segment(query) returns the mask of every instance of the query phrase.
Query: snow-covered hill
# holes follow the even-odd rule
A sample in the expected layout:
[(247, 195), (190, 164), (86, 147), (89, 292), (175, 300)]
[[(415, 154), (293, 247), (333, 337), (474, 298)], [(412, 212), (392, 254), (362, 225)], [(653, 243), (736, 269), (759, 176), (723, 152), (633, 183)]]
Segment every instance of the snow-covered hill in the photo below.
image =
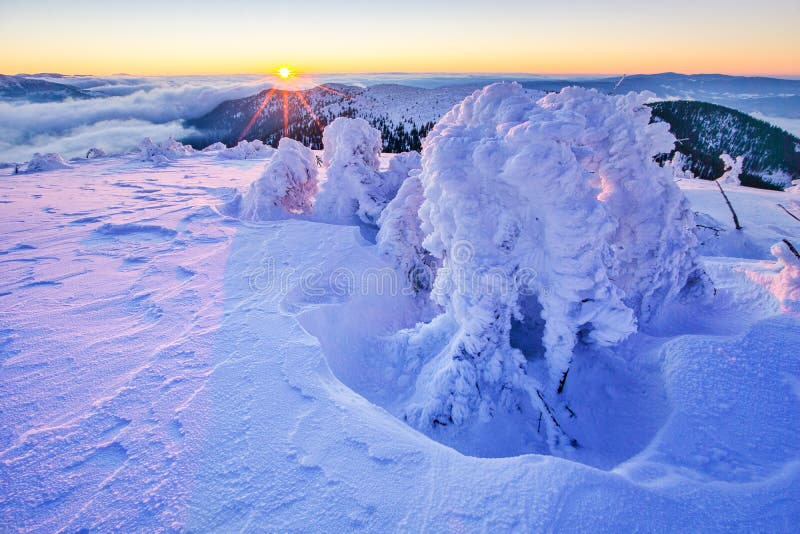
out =
[[(427, 437), (400, 420), (393, 381), (397, 362), (388, 361), (384, 335), (422, 320), (417, 296), (375, 290), (375, 276), (395, 270), (359, 226), (298, 220), (246, 222), (221, 215), (217, 208), (257, 179), (269, 161), (225, 159), (208, 152), (183, 154), (158, 166), (133, 156), (92, 159), (45, 173), (0, 176), (0, 518), (4, 530), (383, 531), (794, 531), (800, 494), (800, 317), (780, 305), (780, 265), (769, 250), (775, 243), (800, 243), (800, 197), (795, 193), (725, 187), (745, 229), (734, 231), (729, 209), (714, 183), (695, 180), (678, 182), (697, 215), (701, 260), (716, 290), (708, 304), (676, 310), (657, 332), (635, 334), (611, 352), (570, 374), (570, 387), (583, 392), (572, 425), (581, 447), (538, 455), (510, 429), (478, 443), (470, 436), (449, 436), (449, 446)], [(387, 169), (393, 156), (382, 155), (380, 169)]]

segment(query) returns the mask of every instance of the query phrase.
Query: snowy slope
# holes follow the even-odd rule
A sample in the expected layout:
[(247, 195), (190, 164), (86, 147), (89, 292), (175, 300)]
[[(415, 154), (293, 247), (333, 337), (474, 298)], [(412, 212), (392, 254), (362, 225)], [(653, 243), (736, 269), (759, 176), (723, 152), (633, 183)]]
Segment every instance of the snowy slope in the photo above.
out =
[[(364, 274), (391, 268), (357, 227), (293, 220), (250, 224), (221, 216), (215, 208), (252, 183), (264, 170), (264, 160), (224, 160), (211, 153), (195, 153), (158, 168), (130, 157), (91, 160), (60, 170), (0, 178), (0, 523), (2, 530), (202, 530), (471, 532), (476, 531), (792, 531), (800, 517), (800, 396), (800, 317), (782, 311), (765, 283), (778, 268), (768, 248), (783, 238), (800, 243), (800, 226), (778, 204), (800, 215), (800, 198), (789, 193), (727, 187), (745, 230), (736, 232), (716, 184), (694, 180), (679, 183), (700, 215), (703, 260), (717, 294), (705, 308), (678, 310), (652, 335), (635, 334), (606, 360), (570, 375), (571, 386), (587, 389), (574, 426), (583, 446), (560, 457), (532, 454), (510, 436), (451, 438), (450, 447), (420, 434), (397, 418), (393, 362), (381, 360), (382, 335), (421, 320), (415, 297), (376, 291)], [(344, 267), (354, 282), (351, 291), (340, 291)]]

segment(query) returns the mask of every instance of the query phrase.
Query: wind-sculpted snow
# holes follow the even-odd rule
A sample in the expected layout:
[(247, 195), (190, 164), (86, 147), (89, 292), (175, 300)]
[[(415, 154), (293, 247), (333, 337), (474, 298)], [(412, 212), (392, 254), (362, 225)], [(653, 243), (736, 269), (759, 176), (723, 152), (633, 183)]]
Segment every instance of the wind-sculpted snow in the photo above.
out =
[[(677, 297), (690, 282), (702, 286), (702, 277), (695, 258), (692, 212), (669, 172), (651, 159), (674, 140), (663, 124), (650, 124), (644, 95), (609, 97), (592, 90), (571, 88), (534, 102), (518, 84), (495, 84), (475, 93), (445, 115), (429, 136), (423, 152), (421, 222), (422, 246), (440, 262), (432, 294), (447, 318), (398, 335), (415, 340), (402, 349), (412, 368), (419, 368), (416, 391), (405, 416), (423, 429), (489, 420), (499, 411), (544, 413), (551, 444), (563, 443), (565, 436), (547, 397), (563, 389), (576, 344), (606, 346), (617, 344), (647, 322), (660, 305)], [(527, 324), (541, 339), (550, 375), (536, 378), (529, 372), (525, 353), (512, 346), (511, 333), (515, 321)], [(430, 354), (432, 345), (423, 339), (441, 337), (445, 327), (451, 337), (438, 353)]]
[(288, 138), (282, 138), (277, 150), (259, 179), (253, 182), (245, 195), (236, 197), (226, 209), (231, 213), (238, 211), (240, 216), (245, 220), (260, 221), (284, 218), (290, 215), (306, 215), (311, 212), (315, 197), (319, 189), (318, 174), (314, 153), (302, 144)]
[[(778, 205), (800, 216), (796, 194), (726, 186), (745, 228), (737, 232), (715, 184), (697, 179), (680, 182), (701, 222), (716, 221), (703, 249), (715, 252), (701, 258), (717, 292), (712, 300), (681, 302), (656, 334), (636, 333), (612, 348), (578, 343), (565, 390), (570, 404), (550, 406), (567, 434), (581, 445), (548, 451), (537, 430), (538, 413), (498, 413), (484, 426), (440, 428), (424, 435), (402, 422), (418, 371), (391, 349), (392, 333), (432, 319), (434, 309), (420, 293), (398, 291), (407, 275), (351, 226), (295, 218), (253, 223), (219, 215), (217, 207), (264, 174), (264, 160), (223, 160), (214, 153), (193, 152), (157, 169), (134, 154), (70, 162), (72, 167), (29, 176), (0, 167), (0, 499), (0, 530), (33, 532), (294, 531), (331, 532), (636, 532), (793, 532), (800, 489), (800, 359), (800, 318), (784, 309), (769, 284), (789, 272), (768, 252), (773, 243), (800, 243), (800, 223)], [(394, 226), (413, 243), (422, 242), (413, 219), (424, 193), (412, 175), (382, 214), (382, 233)], [(440, 352), (459, 327), (446, 313), (435, 318), (441, 337), (410, 336), (410, 341)], [(542, 358), (534, 356), (526, 365), (546, 377)], [(523, 310), (536, 310), (538, 302), (523, 299)], [(516, 321), (511, 336), (528, 332)], [(752, 256), (738, 256), (744, 242)]]

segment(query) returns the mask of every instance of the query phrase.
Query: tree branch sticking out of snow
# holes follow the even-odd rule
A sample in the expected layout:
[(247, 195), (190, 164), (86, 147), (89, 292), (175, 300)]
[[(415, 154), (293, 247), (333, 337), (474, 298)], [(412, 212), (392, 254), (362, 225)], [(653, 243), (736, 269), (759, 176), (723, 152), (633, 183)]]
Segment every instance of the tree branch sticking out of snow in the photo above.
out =
[(252, 183), (245, 196), (238, 195), (222, 210), (230, 214), (238, 214), (241, 218), (254, 221), (261, 221), (285, 218), (289, 215), (306, 215), (311, 212), (315, 196), (319, 190), (318, 173), (313, 152), (302, 144), (289, 138), (282, 138), (274, 155), (266, 167), (261, 177)]
[(380, 132), (364, 120), (340, 117), (327, 126), (323, 132), (324, 164), (327, 168), (327, 178), (318, 197), (315, 207), (315, 218), (332, 222), (351, 222), (356, 215), (363, 223), (375, 225), (383, 209), (394, 196), (411, 168), (419, 167), (419, 158), (411, 153), (401, 154), (395, 157), (395, 163), (385, 172), (380, 172), (380, 152), (382, 147)]
[[(512, 320), (545, 322), (542, 340), (550, 370), (548, 381), (554, 391), (568, 368), (577, 342), (602, 345), (617, 344), (649, 320), (663, 302), (675, 297), (701, 273), (695, 258), (692, 213), (668, 170), (657, 166), (652, 156), (669, 151), (674, 141), (665, 124), (652, 124), (644, 95), (606, 96), (592, 90), (569, 88), (534, 103), (519, 84), (495, 84), (474, 93), (442, 118), (427, 139), (419, 178), (424, 198), (419, 210), (424, 248), (440, 262), (432, 295), (444, 310), (442, 317), (404, 333), (412, 342), (404, 349), (412, 367), (420, 368), (415, 394), (406, 409), (406, 418), (421, 427), (486, 420), (500, 409), (513, 410), (526, 401), (545, 410), (535, 393), (542, 386), (526, 373), (526, 358), (510, 342)], [(431, 357), (418, 349), (433, 346), (424, 339), (450, 337), (441, 350)], [(536, 299), (541, 317), (523, 317), (521, 299)], [(551, 445), (561, 434), (551, 426)]]

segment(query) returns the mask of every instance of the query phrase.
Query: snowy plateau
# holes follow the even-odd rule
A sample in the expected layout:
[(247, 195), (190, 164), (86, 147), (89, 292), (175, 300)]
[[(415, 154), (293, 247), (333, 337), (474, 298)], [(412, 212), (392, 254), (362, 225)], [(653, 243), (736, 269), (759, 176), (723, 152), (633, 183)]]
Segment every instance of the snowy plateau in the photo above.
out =
[[(800, 185), (775, 192), (723, 183), (679, 177), (651, 159), (675, 142), (663, 123), (651, 123), (644, 98), (634, 93), (613, 97), (579, 87), (537, 98), (512, 83), (475, 91), (438, 121), (419, 154), (382, 154), (380, 134), (361, 119), (339, 118), (326, 128), (321, 152), (285, 138), (276, 149), (257, 144), (195, 150), (176, 142), (144, 141), (134, 153), (65, 161), (57, 155), (39, 156), (29, 169), (1, 169), (0, 201), (0, 530), (43, 532), (174, 531), (269, 532), (794, 532), (800, 517)], [(743, 228), (736, 230), (729, 203)]]

